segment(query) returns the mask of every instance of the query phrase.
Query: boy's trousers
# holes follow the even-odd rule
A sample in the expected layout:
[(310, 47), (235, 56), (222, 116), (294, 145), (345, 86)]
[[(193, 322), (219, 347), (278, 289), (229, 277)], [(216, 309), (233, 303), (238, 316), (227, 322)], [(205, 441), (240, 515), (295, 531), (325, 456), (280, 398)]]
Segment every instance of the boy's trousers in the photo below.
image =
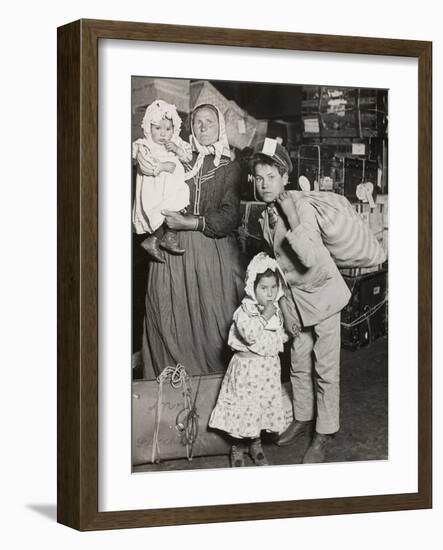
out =
[(293, 340), (291, 348), (291, 382), (293, 393), (294, 416), (296, 420), (303, 421), (313, 420), (316, 415), (316, 432), (324, 434), (336, 433), (339, 429), (340, 359), (341, 336), (340, 331), (340, 312), (315, 325), (302, 330), (300, 335)]

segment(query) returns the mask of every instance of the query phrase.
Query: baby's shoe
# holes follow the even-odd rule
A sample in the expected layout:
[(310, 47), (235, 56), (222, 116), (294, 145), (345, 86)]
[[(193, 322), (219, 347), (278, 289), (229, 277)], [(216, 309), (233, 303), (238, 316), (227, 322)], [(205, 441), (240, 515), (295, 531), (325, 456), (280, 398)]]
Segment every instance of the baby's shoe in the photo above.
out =
[(183, 255), (185, 252), (185, 250), (180, 248), (179, 247), (177, 239), (177, 232), (174, 230), (166, 229), (162, 239), (160, 241), (160, 247), (174, 254)]
[(166, 263), (162, 253), (159, 248), (159, 243), (158, 239), (154, 235), (150, 235), (145, 239), (141, 243), (141, 245), (146, 251), (153, 260), (160, 263)]
[(238, 444), (236, 445), (232, 445), (230, 455), (230, 459), (231, 467), (241, 467), (245, 466), (245, 462), (244, 455), (245, 448), (242, 444)]
[(262, 446), (260, 438), (253, 439), (249, 447), (249, 453), (251, 458), (255, 465), (262, 466), (269, 465), (262, 448)]

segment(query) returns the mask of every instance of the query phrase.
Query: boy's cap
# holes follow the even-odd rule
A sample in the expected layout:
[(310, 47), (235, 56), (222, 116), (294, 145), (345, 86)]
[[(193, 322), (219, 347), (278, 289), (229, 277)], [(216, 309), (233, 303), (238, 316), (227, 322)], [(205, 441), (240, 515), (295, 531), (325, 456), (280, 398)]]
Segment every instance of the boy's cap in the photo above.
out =
[(275, 139), (265, 138), (265, 140), (257, 145), (254, 150), (252, 161), (257, 160), (261, 157), (265, 157), (287, 170), (288, 174), (292, 172), (293, 166), (289, 154), (286, 149)]

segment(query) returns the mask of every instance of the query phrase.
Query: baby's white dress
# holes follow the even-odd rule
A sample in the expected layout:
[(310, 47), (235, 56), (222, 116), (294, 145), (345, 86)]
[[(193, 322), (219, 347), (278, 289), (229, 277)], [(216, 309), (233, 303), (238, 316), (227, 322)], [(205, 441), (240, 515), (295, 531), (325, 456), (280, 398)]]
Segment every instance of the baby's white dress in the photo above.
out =
[[(136, 185), (132, 219), (136, 234), (152, 233), (163, 224), (164, 217), (161, 213), (162, 210), (180, 211), (189, 205), (189, 188), (184, 178), (185, 173), (183, 165), (175, 154), (167, 151), (163, 145), (142, 138), (134, 141), (132, 155), (135, 160), (138, 153), (151, 162), (174, 162), (176, 166), (174, 173), (162, 172), (156, 176), (145, 176), (138, 170), (136, 181)], [(191, 155), (191, 146), (179, 138), (174, 143)]]

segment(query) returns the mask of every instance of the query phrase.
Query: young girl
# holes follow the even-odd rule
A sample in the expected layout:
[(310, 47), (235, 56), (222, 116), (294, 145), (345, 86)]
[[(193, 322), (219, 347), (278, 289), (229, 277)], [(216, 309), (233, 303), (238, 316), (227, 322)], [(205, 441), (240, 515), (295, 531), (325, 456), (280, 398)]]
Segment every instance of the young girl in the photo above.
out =
[(264, 465), (268, 464), (261, 445), (261, 430), (280, 433), (285, 427), (281, 390), (279, 353), (283, 351), (283, 344), (288, 338), (283, 328), (282, 318), (278, 303), (283, 294), (277, 262), (264, 253), (260, 253), (253, 258), (248, 267), (246, 277), (246, 296), (234, 314), (227, 344), (236, 352), (231, 360), (223, 381), (216, 405), (209, 420), (209, 426), (225, 431), (236, 440), (231, 449), (231, 465), (235, 467), (244, 466), (244, 454), (249, 447), (249, 453), (255, 465)]
[[(183, 254), (184, 250), (178, 247), (176, 231), (165, 227), (164, 236), (159, 240), (157, 230), (163, 225), (164, 217), (161, 213), (162, 210), (182, 211), (189, 203), (189, 187), (185, 182), (183, 166), (181, 162), (187, 162), (191, 160), (192, 154), (191, 146), (179, 137), (181, 121), (175, 106), (162, 100), (155, 100), (147, 109), (142, 122), (145, 137), (137, 140), (133, 144), (133, 158), (137, 160), (139, 167), (136, 180), (136, 189), (133, 210), (133, 224), (137, 234), (149, 233), (149, 235), (141, 244), (154, 261), (165, 263), (159, 247), (175, 254)], [(153, 175), (144, 175), (147, 171)]]

